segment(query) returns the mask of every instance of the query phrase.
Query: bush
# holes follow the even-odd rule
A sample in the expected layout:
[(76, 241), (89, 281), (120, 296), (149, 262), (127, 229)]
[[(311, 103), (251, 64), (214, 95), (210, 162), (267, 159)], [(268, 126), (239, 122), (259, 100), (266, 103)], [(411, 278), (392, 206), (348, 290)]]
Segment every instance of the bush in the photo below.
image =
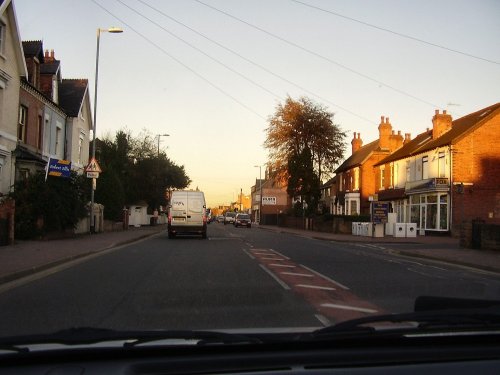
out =
[(75, 228), (79, 220), (87, 215), (86, 204), (90, 190), (89, 181), (83, 176), (72, 172), (70, 178), (64, 178), (48, 176), (45, 182), (45, 172), (39, 172), (23, 180), (16, 183), (14, 192), (9, 195), (16, 201), (15, 220), (15, 237), (25, 239), (39, 237), (51, 232), (63, 231), (71, 228)]

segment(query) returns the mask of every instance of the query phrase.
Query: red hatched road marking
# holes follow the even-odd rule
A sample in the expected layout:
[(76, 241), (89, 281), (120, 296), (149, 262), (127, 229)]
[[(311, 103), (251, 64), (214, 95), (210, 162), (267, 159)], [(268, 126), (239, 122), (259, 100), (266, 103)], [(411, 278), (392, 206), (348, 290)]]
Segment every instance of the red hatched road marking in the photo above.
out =
[[(291, 290), (299, 295), (315, 307), (317, 311), (326, 317), (334, 323), (336, 322), (358, 318), (373, 314), (382, 314), (387, 313), (382, 308), (362, 299), (350, 291), (342, 285), (312, 270), (294, 262), (290, 258), (286, 258), (270, 249), (251, 249), (250, 252), (259, 263), (267, 268), (274, 276), (274, 277), (290, 287)], [(282, 258), (277, 262), (276, 257)]]

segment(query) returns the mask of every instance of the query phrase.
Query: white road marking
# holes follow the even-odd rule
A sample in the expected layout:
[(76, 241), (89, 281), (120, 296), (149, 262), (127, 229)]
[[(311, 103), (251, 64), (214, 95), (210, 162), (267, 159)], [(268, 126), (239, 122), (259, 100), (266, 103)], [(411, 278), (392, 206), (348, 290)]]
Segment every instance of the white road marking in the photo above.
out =
[(348, 290), (350, 289), (346, 286), (324, 275), (302, 264), (300, 266), (304, 268), (322, 278), (338, 286), (343, 289)]
[(293, 265), (277, 264), (271, 264), (273, 263), (269, 264), (269, 266), (282, 267), (291, 268), (295, 268), (297, 267)]
[(261, 264), (260, 263), (260, 267), (267, 273), (285, 289), (290, 291), (290, 287), (284, 282), (280, 279), (273, 273), (263, 265)]
[(342, 305), (336, 304), (326, 303), (320, 305), (323, 307), (333, 308), (347, 310), (358, 311), (368, 313), (374, 313), (379, 312), (376, 310), (367, 308), (363, 308), (359, 307)]
[(322, 324), (326, 327), (331, 325), (331, 323), (329, 319), (324, 316), (320, 314), (315, 314), (315, 316), (321, 323)]
[(271, 251), (277, 254), (283, 258), (287, 259), (288, 261), (290, 258), (273, 249), (270, 249)]
[(440, 276), (428, 274), (424, 272), (419, 271), (412, 268), (407, 268), (407, 270), (421, 275), (434, 278), (443, 279), (445, 278)]
[(255, 259), (255, 257), (245, 249), (242, 249), (244, 253), (245, 252), (251, 259)]
[(294, 286), (300, 287), (313, 289), (326, 290), (336, 290), (335, 288), (329, 287), (320, 286), (304, 284), (297, 284)]
[(286, 260), (285, 259), (272, 257), (263, 257), (260, 259), (267, 260), (282, 261)]
[(295, 276), (310, 277), (314, 277), (314, 275), (308, 274), (299, 273), (287, 272), (280, 272), (281, 274)]

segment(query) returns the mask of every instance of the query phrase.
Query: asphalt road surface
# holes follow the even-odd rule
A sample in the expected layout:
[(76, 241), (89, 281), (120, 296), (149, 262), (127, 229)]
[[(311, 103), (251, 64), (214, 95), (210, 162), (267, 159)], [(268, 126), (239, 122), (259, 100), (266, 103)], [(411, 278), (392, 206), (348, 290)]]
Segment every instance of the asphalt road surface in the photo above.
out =
[(212, 223), (208, 229), (208, 238), (182, 236), (169, 240), (166, 233), (87, 259), (67, 268), (54, 269), (52, 273), (0, 293), (0, 336), (50, 332), (71, 327), (102, 327), (122, 330), (165, 329), (208, 329), (310, 327), (320, 327), (344, 320), (375, 314), (411, 311), (416, 296), (429, 295), (496, 299), (500, 294), (500, 275), (447, 265), (402, 257), (391, 253), (390, 245), (383, 245), (329, 242), (254, 228), (235, 228), (231, 225)]

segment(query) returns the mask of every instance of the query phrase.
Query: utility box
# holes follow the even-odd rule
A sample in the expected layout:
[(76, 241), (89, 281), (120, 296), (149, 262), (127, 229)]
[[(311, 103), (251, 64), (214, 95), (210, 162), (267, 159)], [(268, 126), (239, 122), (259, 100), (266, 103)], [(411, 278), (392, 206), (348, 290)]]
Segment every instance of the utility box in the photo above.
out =
[(397, 213), (388, 213), (388, 220), (386, 224), (385, 225), (385, 234), (389, 236), (393, 236), (394, 234), (394, 224), (396, 223), (397, 219)]
[(406, 223), (394, 223), (394, 237), (406, 237)]
[(416, 237), (417, 235), (417, 227), (416, 223), (406, 223), (406, 237)]
[(352, 222), (352, 235), (359, 236), (361, 235), (361, 223), (359, 222)]
[(384, 237), (384, 230), (385, 224), (381, 223), (376, 223), (378, 224), (374, 224), (373, 237)]

